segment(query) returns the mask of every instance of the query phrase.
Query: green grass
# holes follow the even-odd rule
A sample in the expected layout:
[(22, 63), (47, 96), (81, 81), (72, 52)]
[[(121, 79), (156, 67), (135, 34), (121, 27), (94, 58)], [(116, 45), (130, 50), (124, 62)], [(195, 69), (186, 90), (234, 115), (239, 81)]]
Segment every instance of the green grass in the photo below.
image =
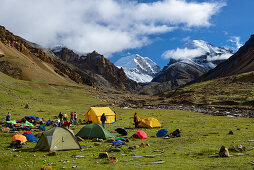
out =
[[(220, 78), (212, 80), (199, 83), (192, 84), (188, 86), (184, 87), (180, 89), (170, 91), (165, 93), (163, 96), (167, 97), (167, 101), (171, 103), (176, 101), (180, 103), (184, 101), (188, 101), (193, 104), (212, 105), (227, 105), (228, 102), (235, 103), (230, 105), (246, 106), (246, 102), (254, 102), (254, 97), (253, 93), (254, 89), (254, 72), (246, 73), (223, 78)], [(248, 106), (252, 106), (250, 103)]]
[[(254, 139), (253, 131), (254, 127), (253, 119), (242, 118), (219, 117), (185, 111), (145, 109), (128, 109), (112, 108), (117, 114), (117, 122), (110, 125), (106, 125), (106, 129), (114, 133), (114, 129), (121, 127), (132, 128), (127, 130), (130, 136), (138, 130), (133, 128), (133, 115), (136, 111), (140, 117), (143, 118), (151, 116), (156, 118), (162, 123), (163, 127), (167, 129), (171, 132), (179, 127), (182, 132), (182, 137), (178, 138), (166, 139), (154, 137), (159, 129), (142, 129), (148, 134), (149, 138), (142, 140), (136, 139), (129, 142), (127, 146), (124, 146), (122, 152), (109, 152), (109, 156), (113, 156), (117, 157), (119, 161), (114, 164), (109, 163), (104, 159), (98, 159), (99, 152), (105, 151), (109, 151), (111, 143), (104, 143), (100, 146), (95, 146), (91, 140), (79, 143), (83, 145), (88, 145), (87, 149), (83, 151), (59, 151), (56, 156), (47, 156), (48, 152), (26, 152), (26, 150), (34, 147), (36, 143), (28, 143), (23, 146), (22, 150), (5, 150), (4, 148), (8, 146), (14, 133), (6, 133), (0, 132), (0, 161), (1, 159), (0, 169), (37, 169), (49, 164), (55, 169), (60, 169), (64, 167), (69, 170), (72, 166), (78, 166), (78, 169), (181, 169), (253, 169), (253, 165), (249, 163), (254, 160), (254, 142), (247, 142)], [(72, 111), (77, 111), (81, 119), (91, 105), (106, 104), (101, 102), (90, 96), (91, 87), (50, 86), (46, 84), (41, 84), (17, 80), (8, 77), (0, 73), (0, 107), (1, 119), (4, 119), (8, 111), (12, 113), (13, 119), (19, 119), (25, 116), (33, 115), (47, 119), (52, 118), (57, 115), (61, 111), (68, 114)], [(234, 156), (227, 158), (209, 158), (209, 155), (218, 152), (223, 144), (227, 147), (234, 146), (243, 144), (247, 149), (242, 156), (235, 156), (235, 152), (229, 152)], [(129, 150), (128, 146), (139, 145), (142, 142), (150, 143), (150, 147), (140, 148), (133, 150)], [(161, 154), (153, 158), (137, 157), (132, 157), (135, 155), (141, 156)], [(26, 102), (30, 105), (32, 109), (23, 109)], [(72, 155), (84, 155), (84, 158), (73, 158)], [(73, 132), (77, 133), (82, 126), (78, 125)], [(158, 161), (166, 161), (162, 164), (152, 164), (150, 163)], [(227, 135), (231, 129), (235, 133), (232, 135)], [(154, 152), (157, 148), (161, 152)], [(67, 160), (70, 161), (65, 164), (63, 162)], [(37, 130), (32, 132), (39, 133)], [(98, 93), (93, 91), (94, 94)]]

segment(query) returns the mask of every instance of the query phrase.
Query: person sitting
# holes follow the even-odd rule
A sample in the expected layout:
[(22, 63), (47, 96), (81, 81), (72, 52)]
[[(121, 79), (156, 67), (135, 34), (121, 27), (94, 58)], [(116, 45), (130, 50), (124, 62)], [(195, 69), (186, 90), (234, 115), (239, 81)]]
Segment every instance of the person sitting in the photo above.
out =
[(181, 129), (176, 129), (176, 130), (172, 132), (171, 136), (174, 137), (181, 137), (180, 130)]
[(63, 123), (63, 127), (68, 128), (69, 130), (71, 123), (70, 121), (66, 121)]

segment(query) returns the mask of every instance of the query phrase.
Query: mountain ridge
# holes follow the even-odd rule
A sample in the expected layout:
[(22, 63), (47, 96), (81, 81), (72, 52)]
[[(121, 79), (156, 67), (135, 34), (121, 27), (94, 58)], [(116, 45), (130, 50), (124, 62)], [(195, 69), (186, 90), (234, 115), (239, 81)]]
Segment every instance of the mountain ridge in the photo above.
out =
[(139, 83), (144, 83), (151, 82), (151, 81), (156, 74), (161, 70), (160, 66), (159, 66), (149, 58), (147, 57), (143, 57), (137, 54), (133, 55), (131, 55), (124, 57), (121, 58), (114, 63), (117, 67), (122, 68), (127, 76), (131, 79)]

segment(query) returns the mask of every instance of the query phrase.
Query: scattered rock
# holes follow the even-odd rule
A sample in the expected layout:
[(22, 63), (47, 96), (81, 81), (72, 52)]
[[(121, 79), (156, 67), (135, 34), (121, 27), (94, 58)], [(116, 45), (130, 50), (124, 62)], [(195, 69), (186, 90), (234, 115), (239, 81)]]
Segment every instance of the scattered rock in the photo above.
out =
[(230, 151), (242, 152), (246, 150), (245, 146), (241, 145), (237, 145), (239, 146), (234, 146), (229, 148)]
[(150, 164), (162, 164), (166, 161), (158, 161), (156, 162), (150, 162)]
[(94, 138), (93, 137), (92, 142), (98, 142), (99, 140), (99, 138)]
[(115, 157), (109, 157), (108, 160), (110, 163), (114, 163), (118, 162), (118, 159)]
[(233, 131), (229, 131), (228, 135), (229, 133), (229, 135), (233, 135)]
[(79, 166), (72, 166), (72, 168), (77, 168)]
[(161, 152), (161, 150), (156, 149), (152, 152)]
[(120, 152), (122, 150), (119, 148), (113, 148), (109, 151), (114, 152)]
[(162, 154), (156, 154), (154, 155), (146, 155), (143, 157), (149, 158), (153, 158)]
[(56, 151), (51, 151), (53, 152), (48, 153), (48, 156), (56, 156), (57, 155)]
[(98, 146), (103, 144), (101, 143), (96, 142), (95, 144), (94, 142), (94, 146)]
[(99, 153), (99, 158), (109, 158), (108, 153), (106, 152), (103, 152)]
[(249, 163), (252, 163), (250, 164), (254, 165), (254, 161), (253, 161)]
[(254, 142), (254, 140), (248, 140), (248, 142)]
[(46, 167), (42, 167), (41, 170), (52, 170), (52, 167), (50, 166), (44, 166)]
[(136, 149), (140, 147), (139, 145), (134, 145), (136, 146), (130, 146), (129, 149)]
[(237, 153), (233, 155), (239, 156), (243, 156), (245, 154), (241, 153)]
[(227, 148), (224, 147), (226, 146), (221, 146), (219, 153), (219, 156), (222, 157), (229, 157), (229, 152)]
[(24, 108), (26, 109), (30, 109), (30, 108), (29, 104), (26, 104)]
[(139, 158), (144, 156), (139, 155), (135, 155), (131, 157)]
[(107, 140), (108, 143), (111, 143), (116, 140), (114, 138), (110, 138), (108, 139)]
[(146, 147), (146, 143), (144, 142), (143, 142), (138, 146), (142, 147)]
[(84, 158), (86, 156), (80, 155), (72, 155), (72, 157), (77, 158)]

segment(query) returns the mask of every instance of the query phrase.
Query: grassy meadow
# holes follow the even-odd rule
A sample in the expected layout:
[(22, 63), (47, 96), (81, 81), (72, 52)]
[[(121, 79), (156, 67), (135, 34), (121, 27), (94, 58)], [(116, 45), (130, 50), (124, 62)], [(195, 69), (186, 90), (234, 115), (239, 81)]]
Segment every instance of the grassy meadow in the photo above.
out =
[[(88, 146), (82, 151), (77, 150), (73, 151), (59, 151), (56, 156), (48, 156), (46, 152), (27, 152), (27, 150), (32, 148), (37, 144), (33, 143), (26, 143), (21, 150), (12, 149), (8, 150), (4, 149), (11, 143), (11, 138), (15, 133), (5, 133), (1, 132), (0, 143), (0, 169), (39, 169), (44, 166), (49, 165), (55, 169), (59, 169), (63, 168), (70, 169), (74, 166), (78, 169), (156, 169), (253, 169), (254, 167), (250, 162), (254, 160), (254, 143), (248, 140), (254, 140), (254, 120), (246, 118), (224, 117), (212, 116), (194, 112), (170, 110), (138, 109), (132, 109), (112, 108), (117, 114), (117, 122), (110, 125), (106, 125), (106, 129), (114, 133), (114, 129), (121, 127), (127, 128), (128, 136), (132, 135), (138, 130), (134, 128), (133, 119), (133, 115), (136, 111), (141, 118), (150, 117), (156, 117), (167, 130), (171, 132), (178, 128), (182, 130), (182, 137), (169, 139), (157, 138), (156, 134), (159, 129), (143, 129), (150, 138), (144, 140), (136, 139), (131, 139), (127, 146), (123, 146), (122, 152), (109, 152), (109, 156), (113, 156), (118, 158), (118, 162), (114, 164), (110, 163), (105, 159), (98, 159), (99, 152), (110, 151), (112, 144), (104, 142), (99, 146), (94, 146), (94, 142), (87, 140), (79, 144)], [(51, 119), (61, 111), (68, 114), (72, 111), (76, 111), (79, 115), (78, 119), (83, 119), (84, 115), (90, 106), (108, 104), (98, 101), (95, 97), (91, 97), (90, 93), (97, 94), (90, 87), (72, 86), (56, 86), (40, 83), (22, 81), (13, 79), (0, 73), (0, 106), (1, 120), (4, 120), (8, 111), (12, 114), (12, 119), (19, 119), (25, 116), (32, 116), (42, 117), (46, 120)], [(222, 145), (228, 147), (240, 145), (246, 146), (246, 151), (244, 151), (242, 156), (236, 156), (237, 152), (230, 152), (231, 157), (227, 158), (211, 158), (208, 156), (217, 153)], [(149, 143), (150, 147), (138, 148), (130, 151), (127, 147), (141, 144), (142, 142)], [(73, 128), (76, 134), (83, 125), (79, 125)], [(27, 102), (31, 108), (29, 109), (23, 109)], [(74, 158), (73, 155), (82, 155), (82, 158)], [(234, 134), (229, 136), (228, 134), (231, 129)], [(152, 158), (144, 157), (147, 155), (153, 155)], [(40, 131), (33, 130), (34, 134)], [(160, 164), (153, 162), (160, 162), (166, 161)], [(22, 134), (24, 132), (17, 132)]]

